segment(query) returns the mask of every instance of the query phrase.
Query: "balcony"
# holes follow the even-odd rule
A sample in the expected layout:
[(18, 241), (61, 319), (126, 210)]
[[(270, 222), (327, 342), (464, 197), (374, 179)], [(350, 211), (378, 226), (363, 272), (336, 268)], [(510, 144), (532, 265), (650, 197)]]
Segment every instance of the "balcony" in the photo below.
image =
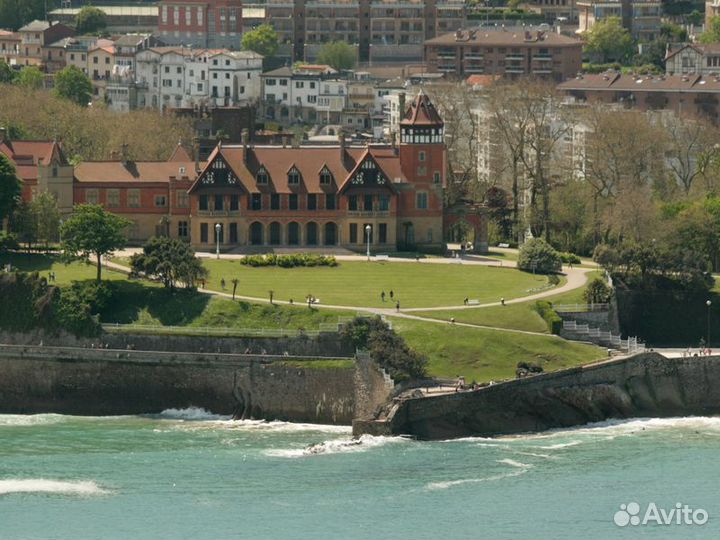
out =
[(438, 53), (437, 56), (438, 58), (443, 59), (455, 59), (456, 57), (456, 53), (449, 53), (445, 52), (443, 53)]
[(464, 72), (467, 74), (481, 74), (485, 72), (484, 67), (476, 66), (469, 66), (464, 68)]
[(509, 61), (518, 60), (525, 60), (525, 56), (524, 54), (516, 53), (510, 53), (505, 56), (505, 59)]
[(484, 58), (484, 54), (482, 53), (466, 53), (464, 56), (465, 59), (470, 60), (483, 60)]
[(533, 55), (533, 59), (535, 60), (542, 61), (552, 61), (552, 55), (550, 54), (539, 54), (541, 53)]
[(541, 68), (537, 69), (533, 69), (533, 74), (537, 74), (542, 75), (552, 74), (552, 69), (544, 68)]
[(514, 74), (521, 74), (525, 73), (525, 69), (523, 67), (515, 66), (509, 66), (505, 68), (505, 73)]
[(348, 217), (387, 217), (391, 214), (389, 210), (387, 211), (348, 211), (347, 214)]
[(456, 70), (456, 66), (454, 65), (438, 65), (438, 71), (445, 72), (455, 72)]

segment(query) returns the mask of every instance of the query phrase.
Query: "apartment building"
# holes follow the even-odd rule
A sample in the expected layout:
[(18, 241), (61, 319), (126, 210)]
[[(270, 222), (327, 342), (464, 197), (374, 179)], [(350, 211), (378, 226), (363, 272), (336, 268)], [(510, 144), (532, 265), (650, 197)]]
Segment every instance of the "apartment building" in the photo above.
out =
[(582, 42), (577, 39), (556, 33), (518, 28), (514, 29), (494, 29), (481, 28), (474, 30), (461, 30), (429, 40), (425, 44), (425, 60), (429, 71), (445, 73), (447, 76), (464, 79), (473, 74), (501, 75), (512, 78), (527, 76), (559, 81), (572, 77), (581, 69)]
[(579, 14), (576, 0), (531, 0), (525, 4), (528, 10), (543, 15), (548, 23), (577, 23)]
[(204, 48), (225, 48), (239, 51), (243, 25), (242, 20), (242, 0), (160, 0), (159, 5), (158, 34), (163, 42), (169, 45), (183, 45)]
[(3, 30), (0, 29), (0, 59), (11, 65), (16, 65), (21, 43), (21, 39), (19, 33)]
[(659, 35), (662, 15), (662, 0), (578, 0), (577, 5), (579, 16), (579, 27), (578, 32), (582, 33), (591, 29), (596, 22), (610, 17), (616, 17), (621, 19), (623, 27), (629, 30), (634, 39), (643, 42), (648, 42), (653, 40)]
[(666, 59), (666, 74), (670, 75), (679, 74), (698, 74), (710, 76), (720, 73), (720, 44), (710, 44), (686, 43), (684, 44), (668, 44)]
[(296, 0), (268, 0), (265, 7), (266, 21), (272, 25), (278, 33), (281, 45), (279, 53), (295, 60), (314, 61), (322, 44), (336, 39), (355, 45), (360, 62), (391, 63), (421, 61), (424, 41), (443, 33), (462, 27), (467, 19), (463, 0)]
[(711, 18), (715, 17), (720, 16), (720, 0), (706, 0), (705, 5), (705, 26), (709, 25)]
[(276, 69), (262, 74), (262, 101), (264, 118), (286, 124), (297, 122), (336, 124), (341, 123), (341, 115), (347, 104), (347, 80), (339, 75), (337, 71), (326, 65), (312, 65), (308, 64), (292, 68), (288, 67)]
[(47, 61), (54, 59), (48, 58), (48, 54), (52, 55), (52, 50), (45, 47), (62, 39), (71, 36), (75, 33), (72, 28), (58, 23), (36, 20), (31, 22), (19, 29), (20, 43), (18, 47), (18, 53), (15, 61), (15, 65), (24, 66), (36, 66), (42, 69), (45, 69)]
[(245, 51), (194, 49), (179, 47), (153, 47), (139, 52), (136, 56), (136, 71), (135, 84), (137, 91), (137, 108), (185, 108), (197, 105), (212, 106), (228, 106), (248, 103), (257, 101), (261, 94), (260, 76), (262, 69), (262, 56), (253, 52)]
[(629, 108), (636, 108), (643, 111), (656, 110), (664, 110), (671, 111), (680, 116), (702, 117), (717, 123), (720, 119), (720, 77), (695, 74), (683, 75), (639, 75), (608, 72), (601, 74), (590, 74), (577, 76), (558, 85), (558, 89), (581, 102), (616, 104)]

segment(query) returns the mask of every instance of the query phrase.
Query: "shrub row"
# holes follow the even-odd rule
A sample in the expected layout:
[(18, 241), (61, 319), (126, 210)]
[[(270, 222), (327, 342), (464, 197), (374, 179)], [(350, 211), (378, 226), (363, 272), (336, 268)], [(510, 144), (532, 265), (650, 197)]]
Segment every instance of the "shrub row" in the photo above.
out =
[(552, 334), (559, 335), (562, 328), (562, 319), (552, 307), (551, 303), (547, 301), (537, 301), (534, 308), (547, 324), (549, 330)]
[(334, 256), (330, 256), (301, 253), (302, 254), (282, 255), (269, 254), (265, 255), (253, 255), (247, 256), (241, 259), (241, 264), (253, 267), (273, 266), (277, 266), (285, 268), (325, 266), (334, 267), (338, 265)]
[(561, 260), (564, 264), (580, 264), (581, 260), (578, 256), (573, 253), (567, 252), (559, 252), (558, 254)]

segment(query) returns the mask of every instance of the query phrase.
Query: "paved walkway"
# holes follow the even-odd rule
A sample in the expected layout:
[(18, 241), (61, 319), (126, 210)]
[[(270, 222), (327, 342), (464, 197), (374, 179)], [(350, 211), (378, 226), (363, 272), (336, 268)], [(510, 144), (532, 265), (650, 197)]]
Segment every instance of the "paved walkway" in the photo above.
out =
[[(433, 323), (492, 330), (520, 334), (559, 338), (550, 334), (467, 323), (457, 322), (430, 317), (414, 315), (413, 312), (478, 309), (501, 306), (501, 300), (496, 302), (474, 305), (454, 305), (434, 307), (397, 309), (360, 306), (352, 306), (328, 304), (313, 304), (312, 308), (369, 313), (379, 315)], [(568, 292), (584, 286), (587, 281), (587, 273), (595, 270), (590, 268), (564, 267), (563, 271), (567, 278), (566, 284), (526, 296), (506, 300), (505, 305), (528, 302)], [(418, 260), (401, 258), (392, 258), (390, 263), (435, 264), (464, 264), (513, 268), (517, 266), (515, 261), (499, 261), (476, 255), (469, 255), (462, 259), (432, 257)], [(127, 273), (130, 268), (106, 259), (102, 262), (107, 268)], [(270, 303), (270, 299), (236, 294), (235, 299), (259, 303)], [(225, 298), (234, 298), (231, 293), (208, 289), (198, 288), (199, 292)], [(367, 257), (359, 255), (336, 255), (337, 259), (343, 261), (366, 261)], [(138, 248), (127, 248), (114, 253), (119, 257), (128, 257), (142, 250)], [(304, 302), (293, 302), (274, 299), (273, 304), (301, 306), (308, 305)], [(246, 255), (240, 254), (220, 254), (220, 258), (232, 260), (242, 259)], [(197, 252), (198, 257), (211, 258), (216, 254)], [(373, 256), (370, 260), (377, 260)]]

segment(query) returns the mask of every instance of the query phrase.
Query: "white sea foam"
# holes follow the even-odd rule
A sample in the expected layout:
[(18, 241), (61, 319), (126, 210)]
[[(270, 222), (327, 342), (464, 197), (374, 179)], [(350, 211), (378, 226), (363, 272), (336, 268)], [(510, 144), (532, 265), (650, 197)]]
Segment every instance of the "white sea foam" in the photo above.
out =
[(6, 495), (18, 493), (35, 493), (58, 494), (88, 496), (104, 495), (111, 492), (100, 487), (93, 481), (63, 481), (43, 479), (6, 479), (0, 481), (0, 495)]
[(436, 490), (447, 489), (461, 485), (497, 481), (508, 478), (516, 477), (526, 473), (532, 466), (532, 465), (522, 463), (509, 459), (498, 460), (498, 463), (506, 464), (516, 468), (510, 472), (497, 474), (485, 477), (475, 478), (470, 478), (446, 481), (434, 482), (429, 483), (424, 487), (429, 490)]
[(61, 422), (68, 417), (57, 414), (35, 414), (33, 415), (0, 415), (0, 427), (9, 426), (35, 426), (53, 424)]
[(217, 415), (210, 412), (203, 408), (195, 407), (190, 407), (181, 409), (172, 408), (163, 410), (159, 416), (164, 419), (190, 421), (210, 421), (231, 420), (230, 416)]
[(538, 448), (545, 450), (555, 450), (570, 447), (576, 446), (582, 444), (582, 441), (573, 440), (565, 443), (559, 443), (550, 445), (538, 446)]
[(363, 435), (357, 439), (341, 439), (329, 440), (302, 448), (292, 449), (271, 449), (264, 452), (265, 455), (273, 457), (296, 458), (319, 455), (325, 455), (354, 452), (363, 452), (389, 444), (399, 443), (408, 441), (409, 439), (402, 437), (379, 437), (368, 435)]

